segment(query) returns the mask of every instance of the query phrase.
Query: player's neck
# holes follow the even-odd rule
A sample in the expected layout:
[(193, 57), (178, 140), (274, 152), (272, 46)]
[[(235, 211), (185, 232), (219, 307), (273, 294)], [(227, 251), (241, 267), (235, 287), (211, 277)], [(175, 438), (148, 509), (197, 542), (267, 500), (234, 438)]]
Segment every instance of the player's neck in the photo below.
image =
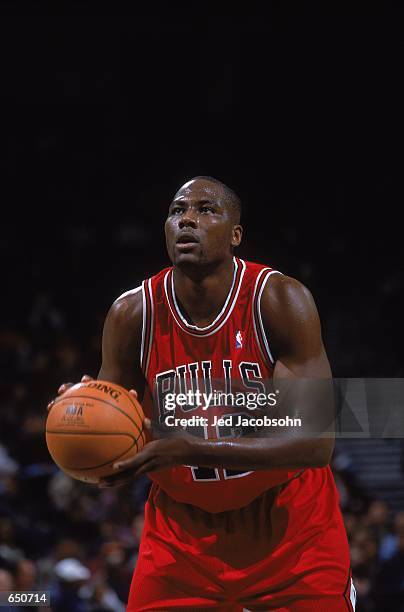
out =
[(200, 327), (204, 327), (211, 324), (222, 309), (232, 285), (234, 273), (234, 265), (232, 257), (203, 275), (197, 277), (191, 276), (186, 272), (178, 267), (174, 267), (174, 289), (177, 301), (183, 315), (189, 323)]

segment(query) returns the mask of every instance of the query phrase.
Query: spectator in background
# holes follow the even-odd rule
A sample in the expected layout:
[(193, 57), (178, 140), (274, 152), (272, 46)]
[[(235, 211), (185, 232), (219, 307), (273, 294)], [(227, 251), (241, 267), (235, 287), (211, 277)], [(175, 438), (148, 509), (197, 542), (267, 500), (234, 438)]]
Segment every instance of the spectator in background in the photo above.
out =
[(81, 588), (80, 593), (87, 603), (88, 609), (92, 612), (125, 612), (126, 607), (119, 598), (114, 590), (110, 587), (106, 576), (102, 573), (98, 573), (91, 582)]
[[(4, 569), (0, 568), (0, 591), (10, 591), (14, 590), (14, 583), (12, 574), (8, 571)], [(16, 612), (17, 608), (14, 606), (2, 605), (1, 608), (2, 612)]]
[(374, 600), (377, 611), (400, 612), (404, 611), (404, 531), (398, 535), (398, 548), (396, 553), (389, 559), (382, 563), (374, 579), (374, 586), (372, 590)]
[(38, 586), (36, 581), (37, 577), (37, 570), (35, 564), (32, 560), (25, 558), (17, 561), (15, 570), (14, 574), (15, 590), (20, 591), (33, 591), (38, 590)]
[(360, 525), (357, 530), (353, 532), (351, 539), (350, 546), (351, 564), (355, 587), (362, 612), (372, 612), (371, 591), (372, 581), (376, 571), (378, 546), (377, 540), (369, 528)]
[(380, 544), (379, 557), (381, 561), (385, 561), (391, 559), (398, 550), (399, 548), (399, 539), (401, 535), (404, 535), (404, 511), (400, 511), (395, 515), (394, 522), (394, 529), (393, 533), (389, 533), (384, 536)]
[(389, 522), (390, 524), (390, 512), (387, 504), (380, 500), (375, 500), (370, 505), (366, 515), (364, 521), (375, 537), (378, 543), (380, 543), (384, 537), (390, 533)]
[(12, 520), (9, 516), (0, 516), (0, 562), (8, 566), (13, 567), (19, 559), (23, 558), (23, 553), (17, 545), (16, 542), (16, 530)]
[(89, 612), (89, 607), (80, 591), (82, 586), (88, 581), (91, 575), (91, 571), (77, 559), (73, 558), (66, 558), (57, 563), (54, 570), (57, 579), (51, 590), (51, 594), (52, 608), (53, 612)]

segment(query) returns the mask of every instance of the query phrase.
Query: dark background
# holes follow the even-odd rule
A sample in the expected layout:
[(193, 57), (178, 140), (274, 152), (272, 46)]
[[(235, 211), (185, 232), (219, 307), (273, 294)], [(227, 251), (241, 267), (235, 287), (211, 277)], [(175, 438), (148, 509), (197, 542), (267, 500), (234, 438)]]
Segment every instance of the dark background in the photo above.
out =
[(166, 209), (177, 187), (196, 174), (210, 174), (226, 182), (241, 194), (245, 207), (245, 240), (238, 255), (274, 266), (304, 282), (313, 292), (319, 307), (334, 373), (340, 376), (402, 376), (400, 325), (402, 226), (397, 217), (402, 203), (402, 9), (387, 4), (350, 6), (275, 2), (268, 5), (268, 12), (211, 13), (207, 10), (174, 14), (156, 9), (152, 14), (115, 14), (75, 3), (64, 13), (39, 3), (18, 11), (12, 3), (2, 5), (0, 27), (2, 145), (2, 223), (1, 238), (3, 326), (25, 327), (37, 295), (45, 291), (67, 318), (67, 329), (79, 337), (90, 326), (100, 325), (112, 300), (167, 264), (162, 230)]
[[(63, 584), (52, 570), (58, 560), (74, 556), (92, 570), (84, 609), (121, 611), (116, 600), (111, 607), (91, 608), (97, 584), (114, 592), (124, 606), (137, 553), (147, 480), (122, 489), (101, 492), (65, 477), (51, 461), (44, 440), (45, 407), (61, 382), (99, 372), (102, 324), (112, 300), (169, 264), (165, 251), (163, 227), (167, 208), (176, 190), (194, 175), (213, 175), (237, 191), (243, 200), (245, 237), (237, 255), (267, 264), (301, 280), (312, 291), (320, 311), (325, 342), (335, 377), (402, 377), (403, 243), (402, 130), (403, 8), (392, 3), (266, 2), (266, 13), (256, 11), (252, 3), (221, 13), (201, 4), (178, 13), (151, 4), (149, 12), (118, 14), (86, 2), (68, 4), (0, 2), (0, 252), (1, 270), (0, 377), (0, 589), (47, 587), (63, 602)], [(403, 449), (401, 440), (344, 440), (339, 444), (332, 464), (350, 544), (353, 571), (361, 612), (403, 611), (404, 524)], [(117, 566), (107, 553), (112, 549), (122, 556)]]

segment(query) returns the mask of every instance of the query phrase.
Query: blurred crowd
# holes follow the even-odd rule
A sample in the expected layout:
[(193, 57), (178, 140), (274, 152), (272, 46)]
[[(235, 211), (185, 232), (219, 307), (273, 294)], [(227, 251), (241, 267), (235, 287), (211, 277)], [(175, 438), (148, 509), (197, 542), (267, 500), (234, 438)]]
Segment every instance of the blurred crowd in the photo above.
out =
[[(143, 508), (149, 485), (147, 478), (118, 489), (100, 489), (74, 481), (56, 469), (48, 458), (27, 463), (23, 459), (24, 453), (19, 453), (20, 463), (13, 458), (6, 445), (0, 445), (0, 590), (14, 590), (19, 591), (44, 590), (50, 592), (54, 612), (117, 612), (124, 611), (143, 526)], [(351, 475), (333, 465), (350, 546), (353, 576), (358, 598), (358, 612), (400, 611), (404, 610), (404, 510), (393, 515), (385, 502), (370, 499)], [(32, 447), (42, 445), (43, 431), (31, 427), (25, 430), (24, 439), (32, 438)]]
[[(84, 372), (95, 376), (99, 367), (102, 321), (105, 313), (99, 312), (87, 329), (87, 335), (66, 333), (67, 325), (62, 311), (55, 306), (49, 293), (40, 293), (34, 301), (25, 329), (9, 326), (0, 331), (1, 367), (4, 377), (1, 383), (0, 440), (0, 590), (43, 590), (51, 592), (52, 608), (55, 612), (119, 612), (124, 609), (137, 556), (143, 521), (143, 506), (148, 493), (149, 481), (146, 477), (122, 488), (104, 490), (72, 480), (57, 469), (47, 451), (44, 436), (46, 405), (62, 382), (77, 381)], [(354, 471), (345, 469), (337, 448), (333, 466), (351, 549), (352, 569), (358, 596), (358, 610), (363, 612), (404, 611), (404, 511), (392, 513), (386, 503), (372, 498), (359, 484)]]
[(351, 564), (353, 579), (357, 594), (357, 612), (402, 612), (404, 608), (404, 509), (393, 513), (386, 502), (376, 499), (372, 499), (359, 483), (353, 470), (342, 467), (345, 462), (340, 460), (338, 442), (333, 461), (333, 471), (340, 497), (340, 502), (350, 547)]
[(53, 467), (50, 462), (25, 466), (17, 464), (1, 446), (0, 473), (0, 590), (32, 591), (41, 590), (50, 592), (52, 610), (69, 612), (106, 611), (124, 611), (132, 574), (136, 561), (143, 521), (142, 511), (148, 487), (147, 478), (133, 486), (114, 490), (102, 490), (74, 481)]
[(131, 486), (104, 490), (72, 480), (58, 469), (49, 456), (44, 435), (47, 404), (63, 381), (77, 381), (85, 371), (96, 377), (100, 358), (100, 334), (104, 312), (94, 326), (94, 338), (88, 332), (81, 342), (66, 334), (66, 319), (47, 294), (40, 293), (34, 302), (25, 328), (8, 326), (0, 332), (1, 369), (4, 375), (1, 381), (0, 442), (0, 590), (43, 590), (51, 592), (52, 610), (71, 612), (124, 610), (139, 544), (143, 521), (143, 509), (149, 486), (148, 477), (141, 478)]

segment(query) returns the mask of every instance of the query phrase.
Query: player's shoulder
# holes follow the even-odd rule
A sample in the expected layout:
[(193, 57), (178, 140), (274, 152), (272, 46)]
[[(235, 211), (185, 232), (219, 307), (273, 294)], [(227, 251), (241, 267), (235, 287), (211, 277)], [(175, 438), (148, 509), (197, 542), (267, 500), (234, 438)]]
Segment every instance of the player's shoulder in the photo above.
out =
[(115, 300), (114, 304), (125, 304), (127, 305), (136, 303), (142, 300), (142, 283), (140, 285), (134, 288), (123, 293)]
[(318, 318), (318, 312), (311, 292), (304, 284), (295, 278), (282, 274), (272, 274), (268, 279), (263, 292), (261, 300), (261, 309), (263, 321), (266, 328), (273, 331), (276, 328), (279, 333), (284, 330), (291, 334), (296, 327), (317, 324)]
[(262, 299), (281, 305), (290, 304), (304, 300), (308, 300), (312, 299), (311, 291), (301, 282), (295, 278), (287, 275), (267, 264), (250, 261), (245, 261), (246, 268), (257, 284), (264, 285), (262, 291)]
[(143, 321), (142, 308), (142, 293), (141, 286), (133, 289), (122, 294), (114, 301), (109, 310), (104, 324), (103, 335), (103, 355), (109, 355), (113, 354), (121, 364), (123, 361), (128, 362), (133, 359), (133, 355), (139, 354), (141, 343)]
[(293, 277), (274, 271), (270, 276), (265, 286), (263, 294), (266, 299), (281, 306), (292, 305), (298, 305), (302, 303), (313, 299), (311, 292), (301, 281)]
[(119, 321), (126, 322), (124, 321), (142, 320), (143, 314), (144, 293), (149, 291), (148, 287), (151, 283), (155, 288), (159, 281), (164, 280), (166, 273), (172, 268), (166, 267), (156, 274), (147, 279), (141, 284), (136, 287), (121, 294), (113, 303), (110, 310), (110, 316)]
[(142, 284), (136, 287), (123, 293), (113, 302), (108, 315), (116, 324), (123, 324), (127, 323), (132, 324), (135, 322), (142, 322), (143, 303)]

